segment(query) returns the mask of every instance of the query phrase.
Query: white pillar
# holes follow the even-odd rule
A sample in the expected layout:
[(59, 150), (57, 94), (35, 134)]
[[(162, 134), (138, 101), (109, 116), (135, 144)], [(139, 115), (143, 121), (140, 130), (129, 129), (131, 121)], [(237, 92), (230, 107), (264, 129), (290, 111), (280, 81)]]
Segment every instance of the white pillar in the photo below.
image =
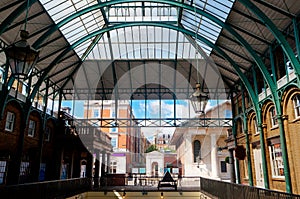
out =
[(215, 134), (211, 134), (211, 162), (211, 170), (212, 168), (211, 174), (213, 178), (218, 178), (218, 171), (217, 154), (216, 140), (216, 136)]
[(185, 145), (185, 153), (184, 155), (185, 161), (184, 167), (185, 171), (184, 172), (186, 176), (190, 176), (195, 175), (195, 172), (193, 167), (194, 161), (193, 156), (193, 152), (192, 137), (190, 133), (189, 132), (186, 134)]

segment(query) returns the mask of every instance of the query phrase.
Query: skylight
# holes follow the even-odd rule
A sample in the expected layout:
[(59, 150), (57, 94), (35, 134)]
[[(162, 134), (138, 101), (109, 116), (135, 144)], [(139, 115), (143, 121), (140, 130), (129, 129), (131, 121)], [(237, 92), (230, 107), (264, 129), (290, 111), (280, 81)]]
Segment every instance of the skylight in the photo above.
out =
[[(178, 31), (171, 30), (167, 28), (147, 26), (140, 25), (140, 26), (129, 27), (112, 30), (108, 33), (93, 37), (83, 42), (73, 50), (83, 59), (154, 59), (195, 58), (194, 48), (191, 45), (191, 40)], [(140, 2), (118, 3), (111, 6), (94, 10), (78, 17), (60, 27), (61, 31), (71, 45), (90, 34), (106, 27), (110, 27), (116, 24), (131, 22), (158, 22), (167, 23), (175, 25), (182, 24), (183, 28), (197, 33), (214, 43), (215, 43), (222, 28), (205, 17), (189, 10), (181, 9), (177, 7), (157, 2)], [(52, 18), (57, 24), (69, 16), (84, 8), (103, 2), (107, 2), (108, 0), (45, 0), (40, 0), (41, 2)], [(223, 21), (225, 21), (233, 4), (233, 0), (222, 1), (220, 0), (185, 0), (184, 3), (206, 11)], [(197, 43), (208, 56), (212, 49), (203, 43), (199, 42)]]

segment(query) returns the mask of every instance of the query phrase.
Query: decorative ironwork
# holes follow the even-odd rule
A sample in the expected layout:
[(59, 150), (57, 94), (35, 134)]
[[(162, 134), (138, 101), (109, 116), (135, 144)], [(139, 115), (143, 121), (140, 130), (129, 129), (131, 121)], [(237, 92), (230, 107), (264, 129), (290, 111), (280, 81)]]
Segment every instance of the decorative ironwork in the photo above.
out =
[(114, 128), (118, 127), (122, 128), (137, 127), (232, 127), (232, 118), (145, 118), (137, 118), (133, 119), (119, 118), (90, 118), (88, 119), (74, 119), (79, 127), (84, 127), (105, 128)]

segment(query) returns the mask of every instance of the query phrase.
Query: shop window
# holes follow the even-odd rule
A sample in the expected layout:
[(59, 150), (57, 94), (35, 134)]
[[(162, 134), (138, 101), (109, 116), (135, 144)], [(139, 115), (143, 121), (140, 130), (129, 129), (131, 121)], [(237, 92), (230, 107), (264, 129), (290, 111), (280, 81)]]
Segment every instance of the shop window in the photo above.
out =
[(39, 181), (44, 181), (45, 179), (46, 167), (46, 163), (41, 163), (40, 166), (40, 167)]
[(300, 116), (300, 94), (297, 94), (297, 95), (293, 97), (293, 102), (294, 108), (295, 118), (299, 118)]
[(269, 142), (269, 146), (270, 158), (272, 173), (272, 177), (284, 177), (284, 170), (282, 154), (281, 146), (279, 142), (279, 137), (278, 139), (274, 139), (274, 140)]
[(0, 161), (0, 184), (4, 184), (5, 183), (4, 179), (5, 180), (6, 171), (6, 167), (7, 163), (6, 161)]
[(201, 154), (200, 149), (201, 151), (201, 145), (199, 140), (195, 140), (194, 142), (194, 146), (193, 149), (194, 147), (194, 152), (193, 154), (194, 158), (194, 162), (196, 162), (201, 159)]
[(21, 162), (20, 171), (20, 181), (19, 179), (20, 183), (22, 183), (29, 182), (30, 170), (30, 166), (29, 162)]
[(36, 122), (32, 120), (29, 121), (28, 134), (29, 137), (34, 137), (35, 131)]
[(5, 129), (7, 131), (12, 132), (13, 130), (15, 118), (15, 114), (11, 112), (7, 112), (6, 120)]
[(276, 127), (278, 124), (278, 122), (276, 112), (275, 107), (272, 107), (269, 112), (270, 114), (271, 121), (271, 125), (272, 127)]
[(46, 127), (45, 131), (44, 140), (48, 142), (50, 141), (51, 128), (47, 127)]

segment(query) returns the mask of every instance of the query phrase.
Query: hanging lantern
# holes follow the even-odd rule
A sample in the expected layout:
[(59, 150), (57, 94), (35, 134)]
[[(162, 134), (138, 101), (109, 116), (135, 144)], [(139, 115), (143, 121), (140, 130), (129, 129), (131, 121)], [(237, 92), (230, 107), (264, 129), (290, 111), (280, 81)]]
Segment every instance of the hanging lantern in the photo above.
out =
[(197, 83), (196, 85), (196, 89), (194, 93), (190, 96), (190, 100), (192, 105), (195, 112), (195, 113), (204, 114), (205, 108), (207, 104), (208, 100), (209, 99), (208, 94), (201, 92), (201, 88), (200, 83)]
[(27, 77), (31, 72), (38, 59), (39, 55), (39, 52), (31, 47), (27, 42), (27, 40), (29, 33), (25, 30), (21, 30), (20, 34), (21, 38), (21, 40), (9, 46), (5, 49), (5, 53), (8, 60), (8, 62), (11, 68), (12, 75), (16, 77), (16, 78), (23, 79)]

